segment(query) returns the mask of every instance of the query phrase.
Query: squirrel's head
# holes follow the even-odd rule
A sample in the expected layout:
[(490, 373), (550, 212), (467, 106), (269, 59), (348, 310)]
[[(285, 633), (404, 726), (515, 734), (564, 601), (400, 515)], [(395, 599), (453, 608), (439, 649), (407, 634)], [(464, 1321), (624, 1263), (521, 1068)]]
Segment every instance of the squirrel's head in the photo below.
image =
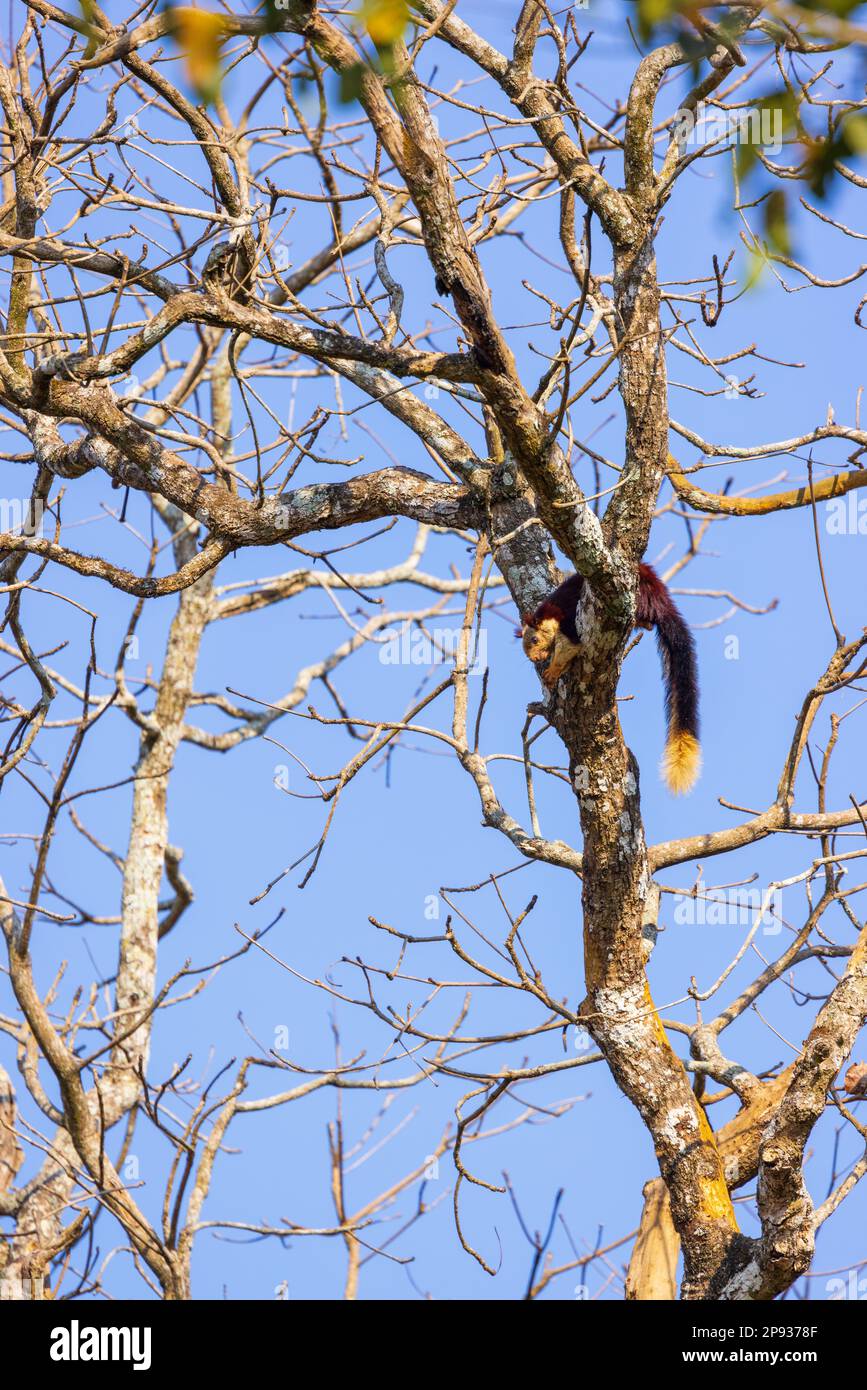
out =
[(556, 617), (544, 617), (540, 619), (534, 615), (525, 615), (523, 620), (522, 643), (525, 654), (531, 662), (537, 663), (548, 659), (559, 631), (559, 623)]

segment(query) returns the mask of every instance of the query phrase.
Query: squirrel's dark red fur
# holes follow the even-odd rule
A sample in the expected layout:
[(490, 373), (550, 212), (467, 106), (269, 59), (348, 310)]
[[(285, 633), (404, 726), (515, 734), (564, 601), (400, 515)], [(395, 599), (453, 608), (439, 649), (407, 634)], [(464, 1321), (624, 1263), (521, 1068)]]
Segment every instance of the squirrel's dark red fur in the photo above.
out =
[[(663, 667), (668, 735), (662, 766), (663, 775), (670, 789), (677, 794), (690, 790), (700, 771), (697, 665), (693, 637), (667, 587), (651, 567), (642, 563), (639, 567), (639, 582), (635, 626), (655, 631)], [(545, 598), (533, 614), (525, 615), (522, 632), (524, 649), (530, 660), (548, 662), (541, 678), (552, 689), (579, 649), (576, 614), (585, 582), (582, 576), (574, 573)]]

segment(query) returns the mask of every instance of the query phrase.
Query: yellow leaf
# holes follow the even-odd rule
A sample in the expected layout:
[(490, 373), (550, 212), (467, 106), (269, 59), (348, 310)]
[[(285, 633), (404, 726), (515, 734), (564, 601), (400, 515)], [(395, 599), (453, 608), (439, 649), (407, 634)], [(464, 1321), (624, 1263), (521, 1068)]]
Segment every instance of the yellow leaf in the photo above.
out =
[(843, 122), (842, 129), (845, 142), (852, 152), (863, 155), (867, 152), (867, 121), (864, 116), (850, 116)]
[(227, 36), (227, 27), (224, 17), (213, 12), (186, 7), (172, 8), (172, 32), (185, 55), (188, 80), (203, 100), (212, 101), (218, 94), (222, 75), (221, 50)]
[(364, 0), (358, 17), (364, 25), (376, 46), (387, 46), (395, 43), (402, 37), (410, 18), (408, 0)]
[(100, 31), (95, 22), (95, 0), (80, 0), (80, 8), (82, 15), (82, 21), (76, 27), (88, 40), (84, 55), (85, 59), (92, 57), (99, 45)]

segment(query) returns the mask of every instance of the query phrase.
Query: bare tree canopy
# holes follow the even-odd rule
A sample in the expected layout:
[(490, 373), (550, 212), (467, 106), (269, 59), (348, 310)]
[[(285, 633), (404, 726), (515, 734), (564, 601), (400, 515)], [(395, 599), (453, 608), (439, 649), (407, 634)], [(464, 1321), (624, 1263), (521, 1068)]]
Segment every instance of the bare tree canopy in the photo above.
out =
[(0, 311), (2, 685), (0, 918), (6, 950), (0, 994), (0, 1292), (5, 1299), (386, 1298), (744, 1301), (865, 1297), (867, 922), (866, 430), (861, 421), (867, 225), (867, 30), (859, 5), (513, 0), (216, 0), (190, 6), (22, 0), (0, 39), (3, 124)]

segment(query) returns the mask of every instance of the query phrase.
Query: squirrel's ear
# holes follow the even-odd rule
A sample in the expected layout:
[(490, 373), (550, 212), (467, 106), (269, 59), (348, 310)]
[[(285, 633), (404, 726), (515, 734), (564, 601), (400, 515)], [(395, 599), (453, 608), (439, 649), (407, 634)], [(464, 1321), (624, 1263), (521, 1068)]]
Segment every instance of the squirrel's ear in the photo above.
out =
[(532, 626), (533, 624), (533, 615), (529, 613), (522, 614), (522, 623), (523, 627)]

